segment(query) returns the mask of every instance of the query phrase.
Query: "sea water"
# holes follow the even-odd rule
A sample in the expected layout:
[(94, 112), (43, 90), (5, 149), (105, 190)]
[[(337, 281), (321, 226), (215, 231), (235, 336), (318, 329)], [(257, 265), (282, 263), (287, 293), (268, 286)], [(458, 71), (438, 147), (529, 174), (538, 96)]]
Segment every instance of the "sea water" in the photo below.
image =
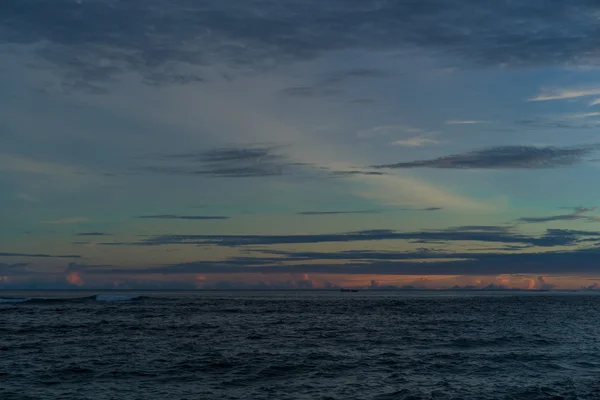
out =
[(259, 292), (195, 292), (92, 293), (86, 292), (42, 292), (0, 293), (0, 400), (57, 399), (443, 399), (600, 399), (600, 296), (593, 293), (459, 292), (368, 292), (348, 293), (317, 291)]

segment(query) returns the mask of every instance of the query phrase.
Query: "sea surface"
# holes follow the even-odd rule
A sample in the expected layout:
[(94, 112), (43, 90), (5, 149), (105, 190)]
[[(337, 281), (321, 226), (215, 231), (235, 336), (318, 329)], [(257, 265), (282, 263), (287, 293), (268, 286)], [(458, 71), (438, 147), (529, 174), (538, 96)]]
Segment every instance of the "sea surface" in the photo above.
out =
[(600, 399), (600, 296), (592, 293), (458, 292), (367, 292), (350, 293), (309, 291), (269, 292), (141, 292), (113, 293), (69, 292), (0, 292), (0, 400), (55, 399), (145, 399), (529, 399)]

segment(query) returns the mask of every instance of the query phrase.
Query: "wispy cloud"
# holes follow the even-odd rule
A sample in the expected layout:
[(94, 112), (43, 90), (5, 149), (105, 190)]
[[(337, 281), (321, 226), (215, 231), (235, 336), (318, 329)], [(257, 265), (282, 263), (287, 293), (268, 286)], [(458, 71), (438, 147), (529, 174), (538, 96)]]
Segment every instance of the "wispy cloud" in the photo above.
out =
[(254, 146), (250, 147), (240, 147), (220, 148), (192, 153), (168, 154), (157, 156), (153, 158), (165, 162), (176, 163), (176, 165), (164, 165), (144, 167), (143, 171), (177, 175), (200, 175), (218, 178), (244, 178), (278, 176), (300, 172), (301, 168), (307, 165), (302, 163), (293, 161), (287, 156), (278, 152), (278, 147), (265, 147)]
[(578, 119), (587, 118), (596, 117), (600, 116), (600, 112), (590, 112), (586, 113), (580, 113), (572, 114), (565, 117), (568, 119)]
[(88, 218), (82, 217), (68, 217), (70, 218), (65, 218), (61, 219), (53, 220), (42, 221), (43, 224), (73, 224), (89, 222), (90, 221)]
[(442, 143), (437, 140), (424, 137), (413, 137), (407, 139), (397, 140), (392, 143), (397, 146), (414, 147), (419, 147), (429, 145)]
[(314, 216), (325, 215), (332, 215), (355, 214), (374, 214), (379, 213), (382, 211), (380, 210), (355, 210), (351, 211), (309, 211), (299, 212), (298, 215)]
[[(299, 215), (317, 216), (322, 215), (333, 215), (356, 214), (373, 214), (382, 213), (384, 210), (352, 210), (350, 211), (307, 211), (296, 213)], [(399, 207), (391, 210), (410, 211), (438, 211), (444, 208), (438, 207), (417, 208), (407, 207)]]
[[(392, 138), (393, 140), (392, 144), (397, 146), (414, 147), (418, 147), (441, 143), (441, 142), (430, 137), (440, 134), (437, 132), (428, 132), (422, 128), (418, 128), (406, 125), (383, 125), (360, 131), (357, 134), (358, 137), (364, 139), (379, 137), (383, 136)], [(404, 136), (404, 138), (396, 139), (399, 136)]]
[(26, 257), (33, 258), (81, 258), (81, 256), (79, 255), (53, 255), (49, 254), (31, 253), (18, 253), (4, 252), (0, 252), (0, 257), (21, 257), (28, 258)]
[(598, 145), (589, 145), (574, 147), (557, 147), (547, 146), (543, 147), (529, 146), (507, 146), (495, 147), (432, 159), (371, 166), (378, 169), (385, 168), (397, 169), (404, 168), (431, 168), (454, 169), (535, 169), (565, 167), (579, 163), (587, 156), (600, 149)]
[(592, 100), (589, 104), (589, 106), (594, 106), (600, 104), (600, 98), (599, 98)]
[(575, 207), (572, 213), (566, 214), (548, 216), (540, 217), (522, 217), (518, 219), (518, 222), (525, 223), (542, 223), (558, 221), (562, 221), (583, 220), (590, 222), (600, 222), (600, 218), (592, 216), (586, 215), (596, 210), (596, 207), (589, 208), (579, 207)]
[(473, 120), (449, 120), (445, 122), (445, 123), (449, 125), (465, 125), (482, 124), (486, 122), (487, 121)]
[(574, 118), (571, 116), (563, 116), (559, 119), (555, 118), (528, 118), (515, 121), (515, 124), (519, 125), (521, 130), (524, 127), (529, 128), (533, 128), (546, 130), (551, 129), (597, 129), (600, 125), (600, 121), (588, 120), (581, 116)]
[(501, 208), (504, 204), (503, 199), (491, 199), (486, 201), (472, 198), (452, 191), (438, 184), (432, 184), (401, 174), (384, 174), (386, 175), (359, 176), (367, 188), (357, 193), (363, 197), (377, 201), (387, 206), (405, 207), (410, 206), (414, 208), (442, 207), (446, 209), (465, 210), (472, 212), (488, 211)]
[(422, 129), (406, 125), (382, 125), (356, 132), (359, 138), (369, 138), (381, 136), (392, 136), (400, 134), (418, 134), (426, 132)]
[(600, 88), (589, 88), (587, 89), (558, 89), (551, 91), (546, 91), (538, 94), (528, 100), (532, 102), (544, 101), (577, 99), (575, 98), (600, 95)]
[(232, 218), (228, 216), (206, 216), (184, 215), (162, 214), (156, 215), (145, 215), (135, 217), (141, 219), (165, 219), (186, 220), (224, 220)]

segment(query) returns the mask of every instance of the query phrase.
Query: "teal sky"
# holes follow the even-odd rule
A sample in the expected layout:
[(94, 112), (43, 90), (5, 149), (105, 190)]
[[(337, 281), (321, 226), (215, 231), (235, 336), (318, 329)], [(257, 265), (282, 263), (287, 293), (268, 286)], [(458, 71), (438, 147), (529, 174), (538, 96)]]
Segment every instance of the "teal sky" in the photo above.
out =
[(385, 286), (429, 288), (463, 287), (574, 288), (593, 286), (599, 274), (597, 245), (600, 241), (597, 176), (600, 165), (600, 78), (595, 36), (599, 6), (585, 0), (549, 7), (546, 2), (529, 0), (518, 6), (506, 1), (488, 6), (470, 1), (429, 1), (427, 10), (413, 2), (329, 0), (249, 1), (142, 1), (133, 6), (123, 0), (57, 0), (45, 3), (24, 0), (0, 6), (0, 288), (159, 288)]

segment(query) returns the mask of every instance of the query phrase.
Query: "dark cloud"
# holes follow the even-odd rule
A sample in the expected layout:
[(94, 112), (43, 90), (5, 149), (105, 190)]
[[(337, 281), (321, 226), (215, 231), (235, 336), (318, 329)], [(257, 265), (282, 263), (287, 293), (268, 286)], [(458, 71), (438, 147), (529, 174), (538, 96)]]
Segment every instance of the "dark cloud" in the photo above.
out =
[(111, 236), (114, 235), (110, 233), (98, 232), (82, 232), (84, 233), (79, 233), (75, 236)]
[(48, 254), (26, 253), (18, 253), (2, 252), (1, 254), (0, 252), (0, 257), (19, 257), (42, 258), (81, 258), (81, 256), (79, 255), (52, 255)]
[(587, 213), (595, 211), (597, 207), (590, 208), (576, 207), (572, 213), (568, 214), (555, 215), (551, 216), (539, 217), (522, 217), (518, 219), (518, 222), (525, 223), (541, 223), (558, 221), (562, 221), (583, 220), (590, 222), (599, 222), (600, 220), (598, 217), (588, 216)]
[(483, 225), (465, 225), (462, 226), (447, 228), (446, 231), (469, 232), (488, 232), (505, 233), (509, 233), (514, 231), (514, 227), (508, 226)]
[(445, 241), (449, 242), (458, 241), (466, 241), (498, 243), (526, 245), (547, 247), (572, 245), (579, 242), (583, 238), (597, 237), (600, 241), (600, 232), (567, 230), (559, 229), (548, 229), (544, 235), (538, 236), (529, 236), (515, 232), (509, 227), (503, 227), (477, 226), (473, 227), (465, 226), (436, 231), (404, 232), (383, 229), (341, 233), (305, 235), (163, 235), (153, 236), (138, 242), (111, 242), (101, 243), (101, 245), (114, 246), (153, 246), (179, 244), (184, 245), (207, 245), (231, 247), (246, 246), (293, 244), (305, 244), (394, 240), (406, 240)]
[[(283, 273), (287, 272), (308, 273), (375, 274), (430, 275), (488, 275), (511, 274), (562, 274), (566, 273), (581, 274), (599, 273), (600, 269), (597, 262), (600, 253), (598, 249), (556, 252), (536, 253), (503, 253), (474, 253), (436, 253), (437, 260), (427, 253), (419, 252), (396, 255), (395, 259), (389, 255), (383, 255), (370, 254), (371, 259), (353, 260), (342, 264), (318, 263), (318, 258), (312, 259), (310, 263), (259, 267), (252, 267), (252, 272), (269, 273)], [(204, 272), (201, 265), (190, 263), (184, 267), (199, 272)], [(249, 268), (239, 267), (227, 267), (228, 272), (248, 272)], [(538, 281), (538, 288), (549, 289), (545, 284)], [(331, 257), (323, 259), (343, 259)]]
[(380, 210), (355, 210), (351, 211), (309, 211), (299, 212), (298, 215), (314, 216), (325, 215), (332, 215), (355, 214), (372, 214), (379, 213), (382, 211)]
[(438, 211), (444, 209), (441, 207), (432, 207), (422, 208), (404, 207), (399, 207), (398, 210), (407, 211)]
[(503, 1), (492, 2), (471, 0), (387, 1), (367, 2), (360, 0), (293, 0), (283, 4), (277, 0), (207, 0), (196, 2), (185, 0), (152, 0), (136, 3), (128, 1), (19, 0), (1, 2), (0, 7), (0, 44), (37, 44), (37, 55), (42, 61), (37, 67), (45, 67), (61, 75), (67, 87), (101, 93), (104, 89), (101, 84), (122, 73), (137, 72), (150, 84), (199, 82), (205, 77), (193, 67), (216, 64), (257, 71), (284, 63), (312, 59), (329, 52), (344, 50), (421, 50), (444, 58), (446, 64), (458, 66), (525, 66), (597, 63), (597, 16), (600, 6), (595, 0), (530, 0), (521, 2)]
[(599, 145), (589, 145), (574, 147), (556, 147), (548, 146), (544, 147), (528, 146), (507, 146), (495, 147), (432, 159), (373, 166), (373, 168), (431, 168), (454, 169), (534, 169), (553, 168), (570, 166), (581, 162), (583, 158), (600, 149)]
[(196, 216), (182, 215), (162, 214), (157, 215), (146, 215), (138, 216), (135, 218), (144, 219), (169, 219), (190, 220), (224, 220), (232, 218), (228, 216)]
[(439, 250), (422, 249), (415, 251), (398, 252), (394, 251), (351, 250), (336, 252), (330, 252), (290, 251), (261, 249), (254, 252), (276, 256), (275, 258), (270, 258), (262, 256), (255, 259), (267, 260), (270, 262), (278, 261), (279, 263), (288, 262), (328, 260), (360, 261), (369, 260), (419, 260), (452, 259), (471, 258), (477, 255), (476, 253), (471, 254), (443, 252)]
[[(600, 267), (597, 261), (600, 256), (600, 249), (593, 248), (567, 251), (555, 251), (531, 253), (459, 253), (435, 251), (391, 252), (363, 251), (350, 251), (337, 253), (305, 252), (274, 252), (266, 257), (236, 257), (216, 262), (202, 261), (136, 269), (112, 267), (108, 268), (99, 268), (80, 265), (72, 270), (92, 275), (186, 274), (190, 273), (221, 274), (238, 274), (249, 273), (272, 274), (349, 274), (420, 275), (467, 275), (490, 276), (504, 274), (518, 275), (535, 274), (539, 275), (596, 274), (600, 272)], [(554, 288), (541, 277), (537, 279), (536, 289), (549, 289)]]
[(378, 176), (387, 175), (386, 173), (377, 171), (368, 171), (352, 170), (348, 170), (346, 171), (333, 171), (331, 172), (335, 175), (345, 176), (362, 175), (367, 175)]
[(299, 173), (306, 164), (295, 162), (285, 155), (278, 152), (279, 148), (275, 147), (249, 147), (245, 148), (231, 147), (191, 153), (173, 154), (162, 155), (153, 157), (154, 159), (169, 163), (173, 163), (177, 165), (165, 165), (144, 167), (143, 171), (176, 175), (195, 175), (224, 178), (242, 178), (278, 176)]

